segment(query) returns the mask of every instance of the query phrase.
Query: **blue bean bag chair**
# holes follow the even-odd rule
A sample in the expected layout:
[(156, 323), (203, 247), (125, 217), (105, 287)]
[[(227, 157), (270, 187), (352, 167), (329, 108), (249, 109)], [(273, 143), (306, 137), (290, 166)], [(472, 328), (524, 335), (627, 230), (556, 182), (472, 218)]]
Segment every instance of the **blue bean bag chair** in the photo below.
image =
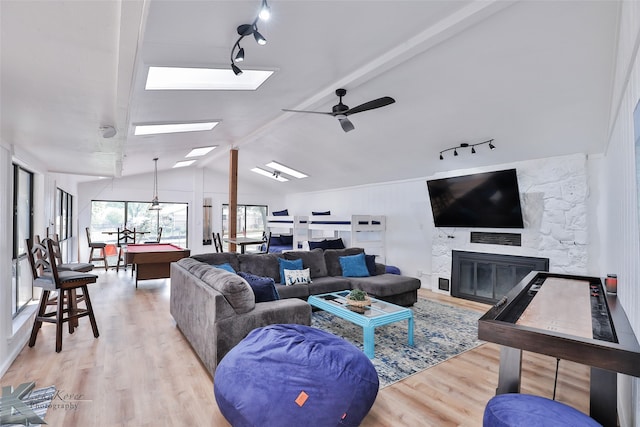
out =
[(599, 423), (583, 413), (565, 404), (539, 396), (525, 394), (512, 393), (497, 395), (490, 399), (485, 409), (483, 420), (483, 427), (577, 427), (581, 426), (588, 427), (603, 427)]
[(321, 330), (302, 325), (288, 324), (276, 324), (254, 330), (222, 359), (215, 372), (214, 381), (215, 398), (222, 415), (235, 427), (249, 426), (253, 427), (302, 426), (311, 425), (315, 427), (332, 426), (358, 426), (369, 411), (375, 400), (379, 386), (377, 373), (372, 363), (361, 351), (346, 340)]

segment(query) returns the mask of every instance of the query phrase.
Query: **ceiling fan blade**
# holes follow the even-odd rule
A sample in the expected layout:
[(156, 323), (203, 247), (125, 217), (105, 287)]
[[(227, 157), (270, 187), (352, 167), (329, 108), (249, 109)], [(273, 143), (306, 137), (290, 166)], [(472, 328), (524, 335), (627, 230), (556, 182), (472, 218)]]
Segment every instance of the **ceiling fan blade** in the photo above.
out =
[(329, 112), (321, 112), (317, 111), (301, 110), (283, 109), (282, 110), (282, 111), (289, 112), (307, 113), (311, 113), (329, 115), (333, 115), (333, 113)]
[(342, 113), (342, 114), (346, 115), (344, 116), (353, 114), (386, 106), (395, 102), (394, 98), (388, 97), (382, 97), (362, 104), (352, 108)]
[(341, 125), (343, 130), (346, 132), (348, 132), (354, 129), (355, 128), (351, 121), (348, 118), (344, 117), (338, 117), (338, 119)]

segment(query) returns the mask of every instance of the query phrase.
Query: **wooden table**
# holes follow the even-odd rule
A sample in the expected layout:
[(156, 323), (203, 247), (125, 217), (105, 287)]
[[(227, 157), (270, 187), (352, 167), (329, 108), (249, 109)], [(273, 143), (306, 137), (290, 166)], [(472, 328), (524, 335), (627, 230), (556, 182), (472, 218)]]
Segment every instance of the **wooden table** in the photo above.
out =
[(245, 247), (248, 245), (256, 245), (265, 243), (264, 239), (259, 238), (237, 237), (235, 238), (224, 238), (223, 240), (228, 243), (240, 246), (241, 253), (245, 253)]
[(139, 280), (166, 278), (170, 278), (170, 264), (183, 258), (190, 256), (190, 250), (182, 248), (176, 245), (167, 243), (154, 243), (150, 244), (128, 244), (126, 254), (126, 264), (133, 264), (134, 271), (136, 272), (136, 288)]
[(590, 397), (590, 416), (606, 427), (617, 425), (617, 372), (640, 377), (640, 347), (625, 313), (616, 296), (606, 294), (600, 278), (532, 271), (478, 321), (478, 339), (502, 344), (497, 394), (520, 392), (522, 350), (530, 351), (591, 366)]

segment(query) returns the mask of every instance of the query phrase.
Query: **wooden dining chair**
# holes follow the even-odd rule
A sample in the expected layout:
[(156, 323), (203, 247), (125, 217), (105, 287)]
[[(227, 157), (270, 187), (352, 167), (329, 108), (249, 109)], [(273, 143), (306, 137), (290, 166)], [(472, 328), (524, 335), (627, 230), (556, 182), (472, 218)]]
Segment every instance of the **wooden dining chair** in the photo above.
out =
[[(88, 244), (90, 250), (88, 263), (92, 263), (92, 261), (102, 261), (104, 265), (105, 271), (108, 270), (108, 264), (106, 254), (106, 242), (92, 242), (90, 228), (86, 226), (86, 232)], [(98, 256), (95, 256), (94, 253), (95, 249), (99, 251)]]
[[(54, 323), (56, 327), (56, 352), (60, 352), (62, 348), (62, 330), (64, 323), (68, 323), (69, 333), (73, 333), (79, 318), (88, 316), (91, 324), (94, 337), (98, 339), (99, 333), (89, 295), (87, 285), (96, 282), (98, 276), (84, 272), (58, 270), (52, 239), (47, 238), (38, 243), (30, 239), (26, 239), (28, 257), (32, 272), (33, 286), (43, 288), (28, 346), (32, 347), (36, 344), (37, 334), (41, 327), (43, 322)], [(84, 302), (86, 308), (80, 308), (78, 304)], [(46, 311), (51, 306), (56, 308), (52, 311)], [(53, 292), (57, 293), (56, 298), (52, 297)]]
[(154, 239), (147, 240), (143, 243), (147, 244), (160, 243), (163, 228), (161, 227), (159, 227), (157, 231), (157, 233)]
[(223, 247), (221, 238), (220, 233), (216, 232), (213, 232), (213, 240), (215, 249), (217, 253), (222, 253), (223, 251)]
[(116, 271), (120, 271), (119, 270), (120, 265), (123, 261), (125, 272), (127, 268), (126, 260), (122, 257), (126, 255), (126, 248), (128, 244), (136, 244), (136, 230), (134, 227), (132, 230), (125, 228), (122, 229), (118, 228), (117, 231), (117, 245), (119, 249), (118, 252), (118, 259), (116, 267)]

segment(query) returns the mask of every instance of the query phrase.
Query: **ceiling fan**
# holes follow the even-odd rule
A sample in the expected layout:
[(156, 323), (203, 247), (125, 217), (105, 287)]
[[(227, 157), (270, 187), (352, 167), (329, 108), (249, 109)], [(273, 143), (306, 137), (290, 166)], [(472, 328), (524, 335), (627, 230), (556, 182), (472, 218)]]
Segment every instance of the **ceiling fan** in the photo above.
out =
[(283, 111), (322, 114), (329, 115), (337, 117), (344, 131), (348, 132), (354, 129), (354, 125), (350, 121), (347, 116), (357, 113), (378, 108), (389, 105), (396, 101), (390, 97), (383, 97), (364, 103), (353, 108), (350, 108), (342, 102), (342, 97), (346, 95), (346, 89), (337, 89), (335, 92), (339, 99), (339, 103), (333, 106), (331, 112), (325, 112), (302, 110), (283, 109)]

